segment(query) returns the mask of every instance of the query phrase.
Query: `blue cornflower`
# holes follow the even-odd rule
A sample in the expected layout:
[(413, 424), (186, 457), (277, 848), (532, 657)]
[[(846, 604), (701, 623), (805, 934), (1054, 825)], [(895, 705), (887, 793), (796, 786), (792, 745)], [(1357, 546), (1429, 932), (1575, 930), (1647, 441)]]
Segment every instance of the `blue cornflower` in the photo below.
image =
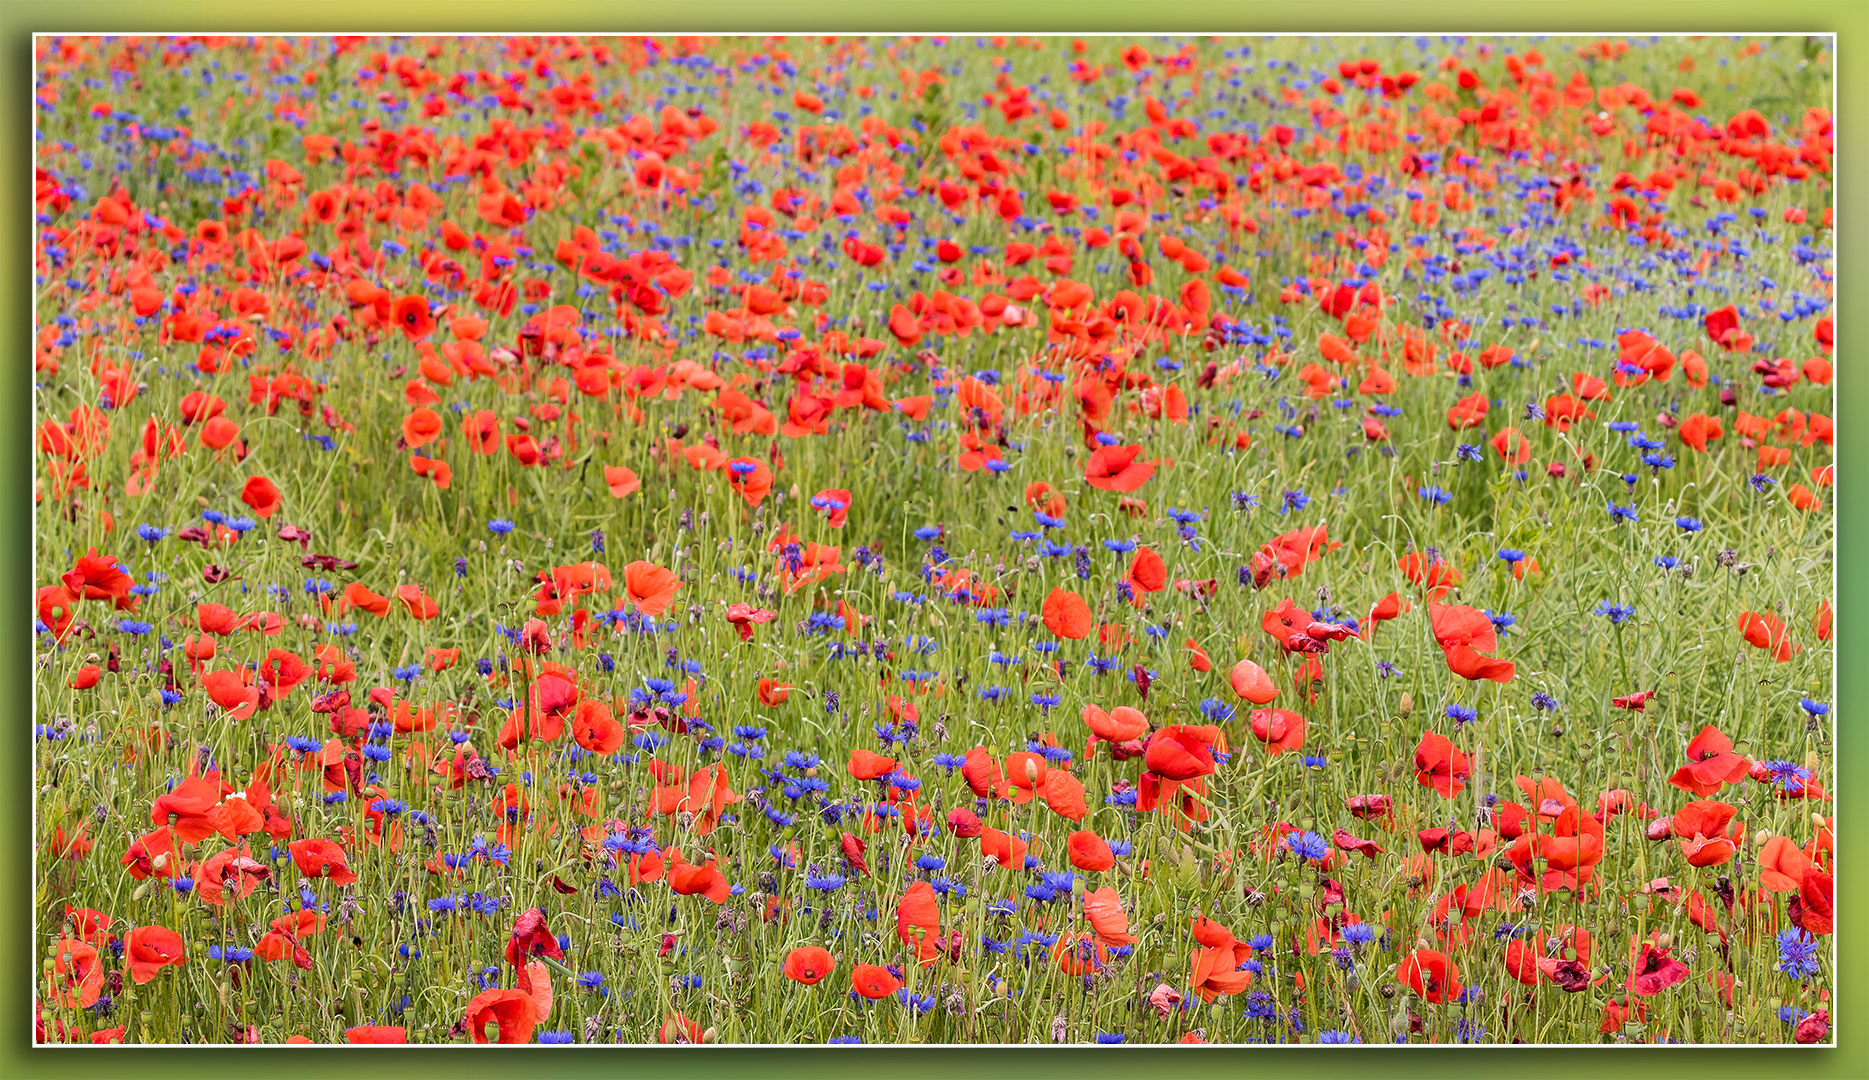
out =
[(1327, 1031), (1319, 1034), (1318, 1039), (1318, 1044), (1360, 1044), (1362, 1040), (1346, 1032), (1340, 1031)]
[(1500, 548), (1497, 553), (1499, 559), (1511, 565), (1526, 560), (1526, 553), (1522, 550), (1510, 548)]
[(1420, 497), (1437, 505), (1443, 505), (1452, 499), (1451, 493), (1442, 488), (1431, 486), (1423, 486), (1417, 492)]
[(1300, 490), (1284, 492), (1281, 502), (1279, 511), (1281, 515), (1296, 511), (1304, 511), (1311, 499)]
[(1762, 474), (1755, 474), (1749, 478), (1749, 482), (1755, 491), (1760, 493), (1764, 493), (1768, 487), (1776, 483), (1776, 479)]
[(1803, 931), (1798, 929), (1787, 929), (1779, 932), (1777, 938), (1779, 957), (1778, 969), (1790, 976), (1802, 980), (1819, 972), (1818, 945), (1814, 938), (1807, 939)]
[(1608, 601), (1600, 601), (1593, 613), (1607, 618), (1614, 624), (1621, 624), (1634, 614), (1634, 609), (1632, 605), (1621, 605), (1612, 603)]
[(487, 526), (490, 531), (498, 535), (504, 536), (510, 533), (514, 530), (515, 526), (513, 522), (502, 519), (493, 519), (489, 521)]
[(1662, 555), (1655, 557), (1653, 561), (1655, 565), (1667, 571), (1671, 571), (1677, 568), (1679, 564), (1679, 560), (1672, 556)]
[(1471, 723), (1477, 719), (1477, 711), (1470, 707), (1458, 704), (1450, 704), (1445, 707), (1445, 715), (1459, 724)]
[(1540, 711), (1549, 712), (1555, 711), (1560, 707), (1560, 703), (1552, 696), (1540, 690), (1531, 696), (1531, 705)]
[(1311, 831), (1288, 833), (1285, 841), (1291, 849), (1305, 859), (1314, 861), (1323, 859), (1328, 855), (1329, 849), (1328, 842), (1321, 836)]
[(1774, 783), (1779, 787), (1793, 793), (1800, 793), (1803, 789), (1803, 781), (1813, 776), (1810, 770), (1795, 762), (1784, 760), (1764, 761), (1763, 766), (1771, 775)]
[(1637, 522), (1637, 513), (1633, 505), (1625, 506), (1609, 503), (1608, 512), (1613, 520), (1625, 520), (1631, 522)]
[(1688, 532), (1700, 532), (1703, 528), (1703, 524), (1699, 519), (1686, 516), (1678, 516), (1675, 523), (1679, 529)]
[(1800, 704), (1802, 709), (1812, 716), (1826, 716), (1830, 709), (1828, 704), (1817, 702), (1807, 697), (1801, 699)]

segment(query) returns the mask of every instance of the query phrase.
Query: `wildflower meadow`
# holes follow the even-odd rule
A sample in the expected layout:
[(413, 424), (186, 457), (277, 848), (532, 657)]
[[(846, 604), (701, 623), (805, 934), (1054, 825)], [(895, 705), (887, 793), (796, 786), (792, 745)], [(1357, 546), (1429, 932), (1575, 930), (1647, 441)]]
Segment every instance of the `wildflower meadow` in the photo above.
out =
[(41, 1043), (1821, 1044), (1833, 1041), (1833, 41), (1827, 37), (68, 37), (35, 38), (34, 974)]

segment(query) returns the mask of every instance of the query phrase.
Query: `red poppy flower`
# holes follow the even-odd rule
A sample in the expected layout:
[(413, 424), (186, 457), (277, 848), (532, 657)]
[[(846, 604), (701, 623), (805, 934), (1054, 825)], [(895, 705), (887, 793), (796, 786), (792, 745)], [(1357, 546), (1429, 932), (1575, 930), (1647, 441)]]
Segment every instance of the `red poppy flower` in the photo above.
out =
[(657, 1042), (664, 1045), (683, 1044), (694, 1045), (702, 1043), (706, 1035), (701, 1025), (679, 1013), (672, 1013), (657, 1030)]
[(68, 593), (76, 599), (109, 599), (117, 602), (120, 607), (128, 600), (134, 581), (112, 558), (101, 556), (91, 547), (86, 555), (79, 557), (71, 570), (62, 575), (61, 581)]
[(932, 885), (924, 880), (911, 886), (899, 902), (896, 923), (896, 935), (904, 945), (915, 949), (918, 962), (924, 966), (932, 964), (940, 952), (937, 943), (940, 932), (940, 915)]
[(1157, 462), (1151, 460), (1138, 460), (1143, 452), (1142, 446), (1100, 446), (1092, 452), (1085, 466), (1085, 480), (1091, 486), (1101, 490), (1132, 493), (1152, 477)]
[(292, 842), (287, 846), (300, 873), (310, 878), (329, 878), (335, 885), (347, 885), (357, 880), (357, 875), (347, 867), (345, 851), (341, 846), (329, 840), (314, 838)]
[(997, 799), (1008, 797), (1009, 784), (998, 762), (985, 747), (976, 746), (966, 753), (962, 769), (963, 778), (978, 798)]
[(634, 471), (625, 467), (605, 466), (603, 470), (604, 480), (608, 490), (613, 497), (622, 498), (640, 489), (640, 480)]
[(1091, 830), (1078, 830), (1071, 833), (1067, 841), (1067, 849), (1072, 866), (1091, 873), (1112, 869), (1115, 863), (1115, 857), (1108, 843)]
[(96, 1004), (104, 989), (106, 978), (105, 966), (100, 962), (98, 948), (82, 941), (67, 938), (54, 942), (52, 967), (47, 973), (49, 997), (58, 1004), (68, 1008), (89, 1008)]
[[(468, 1003), (465, 1013), (465, 1023), (475, 1044), (528, 1044), (539, 1019), (533, 997), (523, 990), (496, 988), (479, 994)], [(497, 1025), (497, 1038), (489, 1039), (487, 1029), (489, 1025)]]
[(1833, 932), (1833, 875), (1812, 869), (1806, 872), (1802, 880), (1798, 898), (1801, 911), (1800, 925), (1811, 934), (1829, 934)]
[(164, 966), (179, 966), (187, 962), (186, 946), (179, 934), (161, 926), (140, 926), (132, 929), (125, 936), (125, 953), (134, 982), (140, 985), (152, 981)]
[(614, 754), (623, 744), (626, 733), (624, 725), (616, 720), (609, 707), (601, 702), (590, 700), (581, 700), (576, 707), (572, 727), (574, 741), (585, 750), (602, 755)]
[(1084, 915), (1100, 942), (1107, 946), (1115, 947), (1135, 944), (1138, 939), (1128, 932), (1128, 918), (1114, 887), (1106, 886), (1086, 893), (1084, 900)]
[(1441, 797), (1452, 799), (1464, 788), (1470, 767), (1467, 757), (1455, 747), (1450, 739), (1432, 731), (1424, 732), (1415, 753), (1416, 778), (1420, 785), (1433, 788)]
[(636, 604), (645, 616), (656, 617), (664, 613), (671, 604), (682, 582), (672, 570), (647, 561), (637, 561), (627, 565), (624, 570), (625, 589), (628, 599)]
[(1191, 961), (1190, 986), (1207, 1002), (1211, 1003), (1219, 997), (1238, 994), (1251, 985), (1255, 974), (1249, 970), (1241, 970), (1240, 965), (1251, 958), (1251, 949), (1246, 944), (1231, 940), (1218, 947), (1197, 948), (1193, 953)]
[(853, 748), (847, 766), (847, 770), (851, 776), (861, 781), (875, 780), (890, 775), (896, 769), (896, 759), (884, 757), (862, 748)]
[(1079, 821), (1088, 813), (1083, 784), (1066, 769), (1053, 768), (1047, 770), (1038, 788), (1038, 792), (1052, 811), (1071, 821)]
[(1171, 725), (1157, 731), (1150, 740), (1145, 755), (1145, 766), (1149, 772), (1170, 780), (1183, 781), (1212, 774), (1215, 770), (1213, 745), (1218, 737), (1218, 729), (1211, 725)]
[(1145, 545), (1137, 547), (1126, 575), (1127, 582), (1136, 593), (1150, 593), (1162, 591), (1167, 586), (1167, 575), (1165, 565), (1161, 556)]
[(1243, 699), (1257, 705), (1265, 705), (1276, 699), (1278, 692), (1276, 685), (1261, 666), (1249, 659), (1241, 659), (1230, 672), (1230, 682), (1236, 694)]
[(1638, 955), (1636, 942), (1632, 942), (1630, 972), (1624, 985), (1630, 994), (1641, 997), (1652, 997), (1664, 990), (1685, 981), (1692, 973), (1686, 964), (1670, 956), (1670, 949), (1641, 944)]
[(878, 1000), (892, 996), (901, 988), (901, 982), (887, 970), (879, 966), (867, 964), (859, 964), (853, 968), (851, 980), (852, 989), (862, 997), (872, 1000)]
[(1252, 734), (1266, 745), (1268, 756), (1275, 757), (1287, 751), (1295, 751), (1303, 748), (1307, 729), (1307, 721), (1301, 714), (1282, 709), (1256, 709), (1251, 712), (1250, 721)]
[(1403, 958), (1397, 973), (1398, 981), (1426, 1001), (1436, 1004), (1446, 1003), (1460, 996), (1462, 988), (1456, 967), (1452, 959), (1444, 953), (1425, 949), (1418, 949)]
[(731, 885), (712, 862), (701, 867), (685, 863), (672, 867), (668, 872), (668, 881), (673, 891), (679, 895), (701, 895), (717, 904), (724, 904), (731, 893)]
[(804, 985), (814, 985), (832, 973), (835, 968), (835, 960), (827, 949), (815, 946), (806, 946), (792, 949), (787, 955), (782, 966), (782, 972), (787, 978)]
[(345, 1032), (346, 1042), (352, 1045), (374, 1045), (407, 1044), (406, 1027), (398, 1026), (366, 1025), (348, 1028)]
[(1083, 598), (1076, 593), (1054, 587), (1043, 604), (1042, 613), (1044, 624), (1056, 637), (1080, 640), (1088, 636), (1093, 624), (1092, 612)]
[(1788, 640), (1788, 628), (1779, 617), (1771, 613), (1759, 613), (1748, 611), (1739, 617), (1739, 628), (1746, 641), (1755, 647), (1769, 652), (1777, 662), (1786, 662), (1801, 648)]
[(430, 336), (435, 330), (436, 323), (431, 314), (428, 300), (418, 295), (406, 295), (395, 301), (391, 310), (391, 321), (412, 341)]
[(240, 499), (254, 510), (255, 516), (261, 519), (267, 519), (277, 512), (282, 503), (280, 492), (273, 482), (262, 476), (254, 476), (247, 480), (241, 492)]
[(1132, 707), (1120, 706), (1107, 713), (1094, 704), (1087, 704), (1083, 710), (1082, 719), (1097, 738), (1114, 743), (1121, 743), (1140, 738), (1148, 732), (1149, 724), (1145, 715)]

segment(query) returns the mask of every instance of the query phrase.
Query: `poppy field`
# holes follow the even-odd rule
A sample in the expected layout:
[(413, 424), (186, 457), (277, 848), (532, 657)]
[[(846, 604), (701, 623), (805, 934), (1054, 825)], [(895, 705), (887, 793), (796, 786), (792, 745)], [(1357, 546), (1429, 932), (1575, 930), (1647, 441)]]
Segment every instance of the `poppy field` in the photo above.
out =
[(907, 38), (36, 38), (34, 976), (39, 1043), (1826, 1044), (1834, 979), (1832, 42), (1827, 38), (954, 37)]

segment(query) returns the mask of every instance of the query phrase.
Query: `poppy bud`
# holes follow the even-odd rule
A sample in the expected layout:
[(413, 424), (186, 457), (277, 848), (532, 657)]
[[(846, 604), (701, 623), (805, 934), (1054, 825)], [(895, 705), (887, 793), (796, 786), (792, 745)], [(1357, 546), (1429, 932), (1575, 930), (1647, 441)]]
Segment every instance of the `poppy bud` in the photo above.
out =
[(1024, 773), (1028, 780), (1035, 783), (1039, 774), (1039, 770), (1036, 760), (1029, 758), (1025, 762)]
[(1406, 719), (1412, 714), (1413, 708), (1413, 703), (1412, 696), (1405, 691), (1401, 696), (1398, 708), (1398, 713), (1401, 718)]

